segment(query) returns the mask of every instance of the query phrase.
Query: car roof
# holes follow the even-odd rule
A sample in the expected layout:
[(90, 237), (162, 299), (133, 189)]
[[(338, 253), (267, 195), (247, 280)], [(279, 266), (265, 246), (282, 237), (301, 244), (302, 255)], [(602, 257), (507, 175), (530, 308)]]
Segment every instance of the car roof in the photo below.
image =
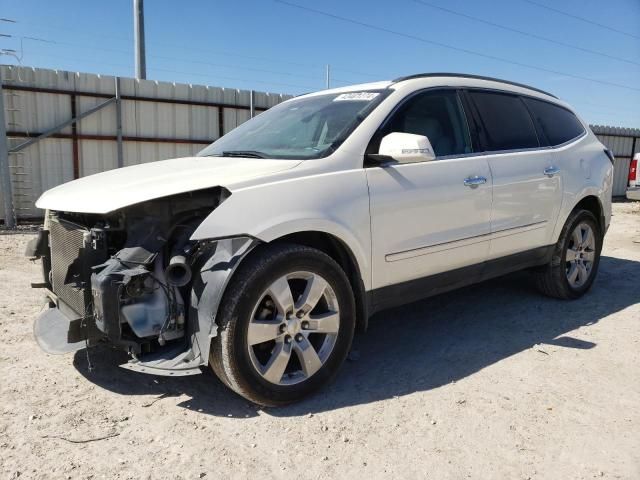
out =
[(425, 73), (402, 77), (392, 80), (350, 85), (304, 94), (293, 98), (308, 97), (330, 94), (337, 94), (370, 90), (400, 90), (409, 91), (422, 89), (442, 87), (459, 88), (476, 88), (501, 91), (518, 95), (524, 95), (546, 101), (562, 107), (578, 115), (573, 107), (568, 103), (552, 94), (537, 88), (518, 83), (485, 76), (454, 73)]
[(444, 77), (460, 79), (476, 80), (494, 82), (501, 84), (507, 87), (519, 87), (549, 96), (555, 99), (559, 99), (555, 95), (540, 89), (524, 84), (492, 77), (468, 74), (452, 73), (422, 73), (400, 77), (393, 80), (391, 84), (399, 83), (417, 79), (434, 78), (440, 78)]
[(537, 88), (523, 84), (491, 77), (477, 75), (454, 73), (421, 73), (402, 77), (387, 81), (382, 81), (350, 85), (313, 92), (300, 96), (310, 96), (351, 92), (363, 90), (383, 90), (409, 84), (428, 84), (435, 87), (440, 86), (491, 88), (519, 94), (528, 94), (538, 97), (542, 97), (555, 102), (563, 104), (555, 95)]

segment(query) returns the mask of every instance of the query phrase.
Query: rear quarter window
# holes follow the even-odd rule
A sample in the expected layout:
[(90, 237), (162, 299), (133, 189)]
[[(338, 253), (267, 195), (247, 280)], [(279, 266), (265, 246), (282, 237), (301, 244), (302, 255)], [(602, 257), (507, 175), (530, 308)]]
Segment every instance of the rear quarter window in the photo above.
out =
[(546, 140), (548, 145), (555, 146), (565, 143), (582, 135), (585, 131), (581, 123), (573, 113), (559, 106), (544, 101), (526, 98), (524, 100), (532, 115), (539, 131)]
[(521, 98), (515, 95), (491, 92), (477, 91), (469, 91), (468, 93), (479, 114), (481, 126), (480, 139), (485, 151), (515, 150), (516, 149), (535, 148), (540, 146), (531, 117)]

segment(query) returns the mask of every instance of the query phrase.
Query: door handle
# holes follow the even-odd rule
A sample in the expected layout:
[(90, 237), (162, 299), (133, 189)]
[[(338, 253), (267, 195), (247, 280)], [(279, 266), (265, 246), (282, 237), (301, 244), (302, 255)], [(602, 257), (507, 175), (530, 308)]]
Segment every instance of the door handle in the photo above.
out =
[(560, 172), (560, 169), (554, 166), (550, 166), (550, 167), (545, 168), (543, 174), (550, 178), (554, 176)]
[(487, 178), (480, 176), (475, 176), (469, 177), (465, 179), (464, 180), (463, 184), (472, 188), (474, 188), (478, 186), (487, 182)]

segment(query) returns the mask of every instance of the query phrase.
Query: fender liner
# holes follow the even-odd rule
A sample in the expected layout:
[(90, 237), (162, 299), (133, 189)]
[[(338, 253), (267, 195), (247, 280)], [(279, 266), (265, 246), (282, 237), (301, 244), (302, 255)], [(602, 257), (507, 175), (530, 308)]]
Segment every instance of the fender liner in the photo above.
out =
[(208, 364), (211, 339), (217, 335), (217, 327), (215, 320), (221, 300), (230, 279), (243, 258), (261, 242), (249, 237), (238, 237), (216, 241), (215, 249), (201, 268), (199, 274), (194, 281), (191, 293), (191, 308), (198, 318), (197, 327), (191, 336), (193, 348), (197, 348), (202, 359), (202, 365)]
[(200, 367), (208, 365), (211, 339), (217, 335), (216, 315), (228, 282), (243, 258), (261, 242), (248, 236), (236, 237), (202, 242), (203, 254), (198, 273), (195, 277), (191, 290), (189, 318), (189, 344), (178, 345), (168, 351), (164, 350), (156, 354), (148, 355), (140, 359), (135, 358), (121, 367), (144, 373), (169, 376), (193, 375), (201, 372)]

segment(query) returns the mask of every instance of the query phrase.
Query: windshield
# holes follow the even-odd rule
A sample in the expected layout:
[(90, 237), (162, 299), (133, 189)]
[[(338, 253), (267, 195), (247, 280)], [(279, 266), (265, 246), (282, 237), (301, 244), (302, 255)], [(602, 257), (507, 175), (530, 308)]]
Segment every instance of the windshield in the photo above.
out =
[(383, 90), (369, 90), (356, 92), (328, 94), (290, 100), (274, 107), (246, 122), (214, 142), (199, 153), (198, 156), (235, 156), (263, 158), (299, 159), (303, 160), (325, 157), (333, 152), (383, 99), (390, 92)]

